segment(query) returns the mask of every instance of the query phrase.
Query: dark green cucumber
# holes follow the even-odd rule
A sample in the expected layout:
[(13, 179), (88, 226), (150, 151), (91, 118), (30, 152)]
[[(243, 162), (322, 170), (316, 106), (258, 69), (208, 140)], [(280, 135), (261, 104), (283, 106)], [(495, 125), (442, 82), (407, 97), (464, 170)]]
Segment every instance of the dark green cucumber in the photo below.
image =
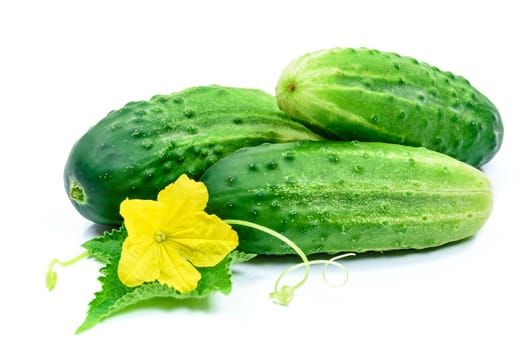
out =
[(503, 125), (497, 108), (465, 79), (409, 57), (368, 49), (337, 48), (308, 53), (290, 63), (283, 71), (276, 88), (276, 92), (279, 105), (288, 115), (304, 123), (317, 132), (345, 140), (377, 141), (425, 147), (448, 155), (478, 167), (488, 162), (499, 150), (503, 137)]
[[(446, 155), (430, 150), (395, 144), (334, 141), (320, 141), (279, 144), (268, 144), (242, 149), (218, 161), (205, 172), (201, 179), (208, 187), (209, 197), (207, 211), (225, 219), (247, 220), (274, 229), (291, 239), (308, 254), (319, 253), (382, 251), (402, 249), (419, 249), (438, 246), (469, 237), (478, 232), (490, 215), (492, 204), (492, 194), (489, 180), (480, 170)], [(287, 245), (266, 234), (240, 226), (236, 226), (240, 239), (239, 249), (250, 253), (278, 255), (293, 252)]]
[(161, 189), (184, 173), (193, 178), (199, 177), (205, 169), (222, 157), (242, 147), (255, 145), (265, 142), (287, 142), (297, 140), (317, 140), (322, 138), (300, 124), (291, 120), (278, 108), (275, 97), (259, 90), (212, 86), (190, 88), (175, 94), (154, 96), (150, 101), (131, 102), (121, 109), (111, 112), (97, 124), (85, 133), (73, 147), (65, 167), (64, 178), (65, 188), (72, 202), (79, 212), (88, 219), (98, 224), (119, 225), (122, 220), (119, 211), (120, 202), (126, 198), (154, 199)]

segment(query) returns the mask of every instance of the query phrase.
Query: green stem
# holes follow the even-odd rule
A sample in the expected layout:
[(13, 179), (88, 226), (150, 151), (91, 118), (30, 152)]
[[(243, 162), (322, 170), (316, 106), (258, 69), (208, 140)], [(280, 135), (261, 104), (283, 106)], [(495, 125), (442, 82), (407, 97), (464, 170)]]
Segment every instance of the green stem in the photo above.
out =
[(89, 252), (87, 250), (70, 260), (63, 262), (57, 259), (53, 259), (50, 263), (46, 275), (46, 285), (49, 291), (53, 290), (55, 288), (57, 281), (57, 273), (53, 269), (56, 263), (64, 267), (66, 267), (71, 265), (88, 256), (89, 256)]
[(293, 298), (294, 291), (302, 286), (308, 279), (310, 271), (310, 261), (308, 260), (306, 255), (295, 243), (285, 236), (273, 230), (261, 225), (242, 220), (229, 219), (224, 221), (229, 224), (234, 225), (239, 225), (249, 227), (266, 233), (282, 241), (291, 247), (300, 257), (304, 261), (299, 265), (305, 267), (305, 274), (302, 280), (293, 286), (284, 285), (279, 291), (278, 286), (280, 281), (285, 274), (290, 271), (289, 269), (279, 276), (275, 284), (275, 289), (270, 295), (271, 298), (283, 305), (289, 305)]

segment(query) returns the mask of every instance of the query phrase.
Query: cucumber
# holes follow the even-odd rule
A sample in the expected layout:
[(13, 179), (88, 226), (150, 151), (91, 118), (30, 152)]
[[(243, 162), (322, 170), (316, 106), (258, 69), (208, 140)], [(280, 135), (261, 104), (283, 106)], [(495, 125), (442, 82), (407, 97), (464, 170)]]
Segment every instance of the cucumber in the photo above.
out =
[[(480, 170), (446, 155), (420, 147), (372, 142), (318, 141), (259, 145), (241, 149), (222, 159), (206, 170), (201, 179), (207, 186), (209, 193), (207, 212), (216, 214), (223, 219), (234, 219), (250, 221), (273, 229), (294, 241), (306, 254), (321, 253), (383, 251), (403, 249), (421, 249), (438, 246), (470, 237), (479, 231), (491, 213), (493, 199), (489, 180)], [(276, 239), (252, 229), (238, 226), (239, 250), (250, 253), (273, 255), (289, 254), (293, 252), (289, 247)]]
[(150, 101), (130, 102), (120, 109), (111, 112), (82, 136), (72, 148), (64, 170), (65, 189), (75, 208), (86, 218), (98, 224), (119, 225), (122, 221), (119, 211), (120, 202), (126, 198), (154, 199), (160, 190), (184, 173), (193, 178), (199, 177), (205, 169), (222, 157), (242, 147), (255, 145), (265, 142), (287, 142), (297, 140), (318, 140), (322, 138), (288, 117), (278, 108), (275, 97), (259, 90), (227, 87), (215, 85), (189, 88), (178, 93), (154, 96)]
[(477, 167), (484, 165), (499, 151), (503, 138), (503, 125), (498, 110), (490, 100), (477, 90), (464, 78), (410, 58), (391, 53), (367, 49), (335, 48), (306, 54), (293, 61), (283, 70), (276, 87), (276, 94), (279, 106), (289, 115), (317, 132), (336, 139), (384, 142), (425, 147), (448, 155)]

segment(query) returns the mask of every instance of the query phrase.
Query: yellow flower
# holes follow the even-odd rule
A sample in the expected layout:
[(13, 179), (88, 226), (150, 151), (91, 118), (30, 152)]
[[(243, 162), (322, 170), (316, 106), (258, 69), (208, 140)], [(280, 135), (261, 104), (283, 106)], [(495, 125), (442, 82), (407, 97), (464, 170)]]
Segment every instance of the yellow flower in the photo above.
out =
[(207, 214), (204, 210), (208, 200), (207, 187), (202, 183), (189, 179), (186, 175), (182, 175), (158, 194), (157, 200), (126, 199), (121, 203), (120, 212), (124, 219), (124, 224), (128, 232), (128, 236), (123, 244), (117, 275), (125, 286), (134, 287), (146, 282), (158, 281), (183, 293), (195, 290), (201, 275), (195, 267), (209, 267), (217, 264), (238, 245), (238, 235), (231, 227), (216, 216)]

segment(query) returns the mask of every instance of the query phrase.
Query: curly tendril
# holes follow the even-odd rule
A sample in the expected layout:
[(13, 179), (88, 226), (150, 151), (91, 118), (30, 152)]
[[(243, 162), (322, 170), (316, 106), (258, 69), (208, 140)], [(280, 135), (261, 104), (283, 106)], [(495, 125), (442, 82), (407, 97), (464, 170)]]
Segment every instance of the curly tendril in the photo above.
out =
[(65, 262), (63, 262), (57, 259), (53, 259), (50, 263), (46, 275), (46, 285), (49, 291), (51, 291), (55, 288), (57, 281), (57, 273), (53, 269), (55, 264), (57, 263), (63, 267), (66, 267), (72, 265), (85, 257), (89, 256), (89, 252), (87, 250), (76, 257)]
[[(229, 219), (223, 221), (231, 225), (236, 225), (248, 227), (255, 229), (270, 235), (280, 240), (286, 244), (296, 252), (302, 260), (302, 262), (289, 267), (280, 274), (275, 282), (274, 289), (270, 294), (272, 300), (282, 305), (289, 305), (293, 299), (295, 290), (303, 286), (309, 277), (310, 273), (310, 265), (323, 264), (322, 271), (322, 278), (327, 285), (333, 287), (342, 287), (348, 282), (349, 276), (348, 268), (336, 261), (343, 258), (356, 255), (353, 253), (345, 253), (329, 259), (308, 260), (306, 255), (297, 244), (285, 236), (267, 227), (244, 220)], [(90, 252), (86, 251), (70, 260), (63, 262), (57, 259), (53, 259), (49, 265), (46, 276), (46, 285), (49, 291), (55, 288), (57, 281), (57, 274), (53, 269), (56, 264), (66, 267), (71, 265), (88, 256)], [(281, 280), (289, 273), (304, 266), (305, 273), (302, 279), (294, 285), (284, 285), (280, 287)], [(344, 278), (342, 282), (337, 284), (333, 284), (328, 280), (326, 272), (329, 266), (335, 266), (344, 272)]]
[[(301, 287), (306, 282), (309, 277), (310, 271), (310, 265), (317, 264), (323, 264), (322, 273), (322, 278), (327, 285), (333, 287), (341, 287), (345, 285), (349, 278), (349, 272), (346, 267), (335, 260), (338, 260), (350, 256), (354, 256), (354, 253), (347, 253), (339, 255), (329, 259), (308, 260), (306, 255), (295, 243), (285, 236), (267, 227), (243, 220), (228, 219), (223, 221), (230, 224), (244, 226), (256, 229), (260, 231), (268, 234), (282, 241), (291, 247), (299, 256), (304, 262), (291, 266), (280, 274), (275, 283), (274, 290), (270, 295), (272, 299), (282, 305), (289, 305), (293, 299), (295, 290)], [(301, 267), (305, 267), (305, 275), (298, 283), (293, 286), (285, 285), (279, 288), (279, 285), (284, 276), (293, 271)], [(328, 281), (326, 274), (327, 267), (331, 265), (336, 266), (344, 272), (344, 280), (338, 284), (333, 284)]]

